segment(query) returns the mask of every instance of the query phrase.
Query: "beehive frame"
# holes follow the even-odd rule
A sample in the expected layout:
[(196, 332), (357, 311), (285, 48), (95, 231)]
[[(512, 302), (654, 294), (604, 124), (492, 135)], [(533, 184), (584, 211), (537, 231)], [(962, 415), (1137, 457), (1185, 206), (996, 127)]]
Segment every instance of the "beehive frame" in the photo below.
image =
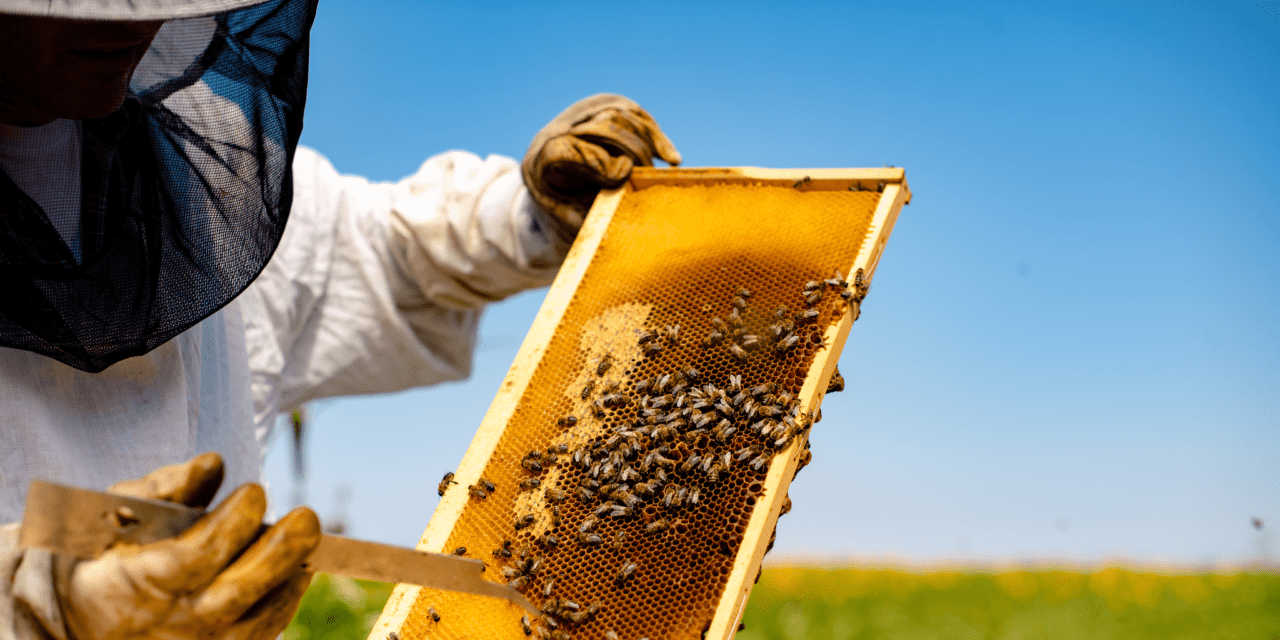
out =
[[(578, 238), (565, 261), (494, 400), (455, 474), (460, 488), (476, 483), (492, 460), (496, 450), (551, 343), (602, 242), (608, 237), (615, 213), (628, 194), (655, 186), (731, 185), (778, 187), (807, 191), (862, 191), (880, 194), (854, 262), (844, 272), (851, 275), (860, 269), (869, 282), (901, 208), (911, 198), (902, 168), (869, 169), (637, 168), (626, 186), (599, 194)], [(728, 578), (704, 637), (719, 639), (733, 636), (787, 493), (805, 443), (798, 437), (769, 466), (762, 493), (751, 512)], [(825, 348), (814, 355), (797, 397), (806, 409), (819, 407), (856, 314), (847, 313), (826, 328)], [(385, 640), (393, 630), (405, 640), (412, 640), (417, 635), (405, 632), (411, 617), (420, 619), (408, 627), (421, 628), (421, 588), (398, 585), (370, 635), (371, 640)], [(465, 489), (449, 491), (441, 500), (417, 547), (422, 550), (443, 552), (471, 497)], [(505, 615), (520, 616), (515, 607), (488, 599), (494, 609), (512, 607)], [(512, 639), (524, 637), (517, 626), (510, 626)], [(447, 633), (455, 637), (468, 637), (467, 633)]]

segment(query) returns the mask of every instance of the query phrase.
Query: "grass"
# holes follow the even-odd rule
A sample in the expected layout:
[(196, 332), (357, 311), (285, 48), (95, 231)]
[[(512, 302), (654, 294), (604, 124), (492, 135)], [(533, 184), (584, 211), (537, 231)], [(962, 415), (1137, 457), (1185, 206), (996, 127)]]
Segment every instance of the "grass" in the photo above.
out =
[[(1166, 574), (1114, 568), (1093, 571), (1031, 570), (988, 573), (959, 571), (914, 572), (884, 569), (831, 569), (777, 566), (765, 570), (744, 614), (746, 629), (737, 635), (737, 640), (987, 640), (1280, 640), (1280, 576), (1274, 573)], [(319, 574), (306, 595), (296, 618), (285, 633), (285, 640), (363, 640), (390, 594), (390, 586)]]

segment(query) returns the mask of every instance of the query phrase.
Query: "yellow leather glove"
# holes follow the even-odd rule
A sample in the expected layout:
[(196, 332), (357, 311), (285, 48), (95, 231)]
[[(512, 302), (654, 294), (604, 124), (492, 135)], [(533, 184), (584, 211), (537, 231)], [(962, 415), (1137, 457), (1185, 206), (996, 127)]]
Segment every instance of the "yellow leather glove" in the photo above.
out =
[(681, 156), (650, 115), (632, 100), (615, 94), (597, 94), (575, 103), (555, 118), (536, 135), (524, 157), (522, 167), (524, 182), (537, 203), (554, 218), (562, 238), (570, 242), (580, 229), (596, 195), (603, 188), (617, 188), (627, 180), (634, 166), (652, 166), (655, 155), (673, 166), (681, 163)]
[[(304, 506), (294, 510), (258, 536), (267, 503), (263, 489), (258, 484), (245, 484), (232, 493), (224, 502), (179, 536), (145, 545), (117, 545), (95, 560), (59, 563), (55, 581), (66, 627), (73, 640), (185, 639), (273, 640), (289, 623), (312, 576), (299, 567), (320, 541), (321, 531), (317, 516)], [(222, 459), (214, 452), (115, 486), (110, 490), (138, 497), (167, 500), (202, 507), (212, 498), (223, 475)]]

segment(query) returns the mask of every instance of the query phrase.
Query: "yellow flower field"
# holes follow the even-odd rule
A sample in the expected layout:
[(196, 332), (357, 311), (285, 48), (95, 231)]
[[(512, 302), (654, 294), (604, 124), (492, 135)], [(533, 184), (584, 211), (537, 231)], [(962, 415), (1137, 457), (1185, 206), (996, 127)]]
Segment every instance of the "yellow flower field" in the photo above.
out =
[[(836, 640), (959, 640), (976, 639), (1024, 640), (1280, 640), (1280, 573), (1260, 570), (1224, 573), (1169, 573), (1114, 567), (1095, 570), (1038, 569), (995, 571), (945, 569), (923, 570), (773, 566), (766, 569), (755, 589), (743, 619), (746, 628), (736, 636), (741, 640), (787, 639)], [(363, 640), (389, 594), (391, 586), (318, 575), (285, 636), (286, 640)]]

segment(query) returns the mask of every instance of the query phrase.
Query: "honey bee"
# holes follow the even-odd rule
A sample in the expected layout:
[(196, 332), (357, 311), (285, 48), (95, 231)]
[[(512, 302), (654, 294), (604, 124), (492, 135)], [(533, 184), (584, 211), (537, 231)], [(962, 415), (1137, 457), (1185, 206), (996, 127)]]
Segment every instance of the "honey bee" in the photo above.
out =
[(600, 399), (597, 399), (592, 401), (590, 408), (594, 416), (599, 419), (603, 418), (607, 415), (605, 406)]
[(727, 442), (737, 430), (733, 424), (726, 419), (721, 421), (713, 431), (713, 435), (721, 442)]
[(536, 478), (529, 478), (519, 481), (518, 485), (520, 489), (525, 490), (533, 489), (539, 487), (541, 484), (541, 479), (534, 477)]
[(551, 520), (553, 526), (557, 527), (561, 525), (561, 517), (560, 510), (558, 505), (553, 505), (551, 508), (552, 519)]
[[(544, 597), (549, 597), (551, 594), (555, 580), (554, 578), (549, 578), (544, 584), (541, 590)], [(525, 619), (527, 621), (527, 615)]]
[(533, 524), (535, 520), (535, 516), (532, 514), (526, 514), (519, 517), (514, 521), (514, 527), (516, 530), (520, 530)]
[(724, 332), (727, 328), (726, 322), (717, 316), (710, 319), (712, 326)]
[(579, 526), (579, 533), (586, 533), (594, 530), (599, 521), (595, 516), (588, 516)]
[(722, 415), (731, 416), (733, 415), (733, 411), (732, 400), (725, 398), (721, 398), (716, 401), (716, 411), (722, 412)]
[(737, 307), (733, 307), (728, 314), (728, 321), (731, 326), (737, 328), (743, 325), (744, 321)]
[(646, 392), (650, 387), (653, 383), (653, 378), (645, 378), (635, 383), (634, 388), (635, 393), (642, 394)]
[(833, 289), (841, 289), (846, 287), (850, 284), (845, 281), (845, 276), (840, 274), (840, 269), (836, 269), (836, 274), (835, 278), (828, 278), (822, 282)]
[(603, 539), (599, 535), (592, 533), (579, 533), (578, 538), (579, 542), (585, 546), (598, 546), (603, 543)]
[(628, 396), (624, 394), (615, 393), (604, 396), (601, 400), (601, 403), (606, 407), (620, 407), (626, 404), (630, 400)]
[(492, 551), (493, 555), (498, 558), (510, 558), (512, 555), (509, 549), (504, 549), (500, 548)]
[(571, 640), (571, 636), (566, 631), (562, 630), (554, 630), (551, 635), (551, 640)]
[(687, 457), (680, 467), (681, 471), (688, 472), (699, 464), (702, 460), (701, 456), (695, 454)]
[(620, 518), (630, 517), (633, 513), (632, 508), (621, 505), (610, 505), (611, 511), (608, 513), (609, 517)]
[(774, 441), (773, 446), (776, 448), (783, 448), (791, 443), (797, 433), (792, 429), (786, 429), (778, 439)]
[(656, 440), (668, 440), (675, 437), (676, 433), (677, 427), (670, 425), (666, 425), (655, 428), (651, 436)]
[(749, 357), (748, 353), (743, 348), (736, 344), (730, 344), (728, 348), (731, 354), (740, 362), (745, 362)]
[(528, 563), (525, 573), (530, 576), (535, 576), (540, 573), (545, 564), (545, 560), (541, 557), (536, 557)]
[(540, 461), (530, 458), (526, 458), (520, 463), (524, 468), (532, 472), (538, 473), (543, 471), (543, 466)]
[(467, 488), (471, 496), (478, 498), (483, 499), (487, 498), (489, 494), (482, 489), (469, 484)]
[(798, 189), (809, 185), (811, 179), (808, 175), (799, 180), (793, 184), (793, 188)]
[(752, 296), (752, 292), (744, 287), (739, 287), (736, 292), (735, 292), (737, 296), (744, 298), (749, 298)]
[(518, 577), (523, 573), (514, 567), (504, 566), (501, 571), (504, 578), (509, 580)]
[(613, 359), (612, 355), (606, 353), (599, 362), (596, 368), (596, 376), (603, 376), (607, 370), (611, 367)]
[(566, 426), (570, 427), (575, 426), (577, 422), (577, 418), (572, 415), (560, 418), (557, 422), (558, 426)]
[(428, 615), (432, 621), (432, 622), (437, 623), (441, 621), (441, 617), (437, 611), (432, 607), (428, 607)]
[(604, 636), (605, 640), (619, 640), (619, 636), (614, 630), (610, 629), (605, 632)]
[(741, 337), (740, 342), (741, 347), (749, 351), (756, 349), (759, 345), (759, 340), (758, 336), (751, 334), (746, 334)]
[(837, 366), (834, 370), (827, 386), (826, 393), (842, 392), (845, 387), (845, 380), (839, 371)]
[(654, 356), (662, 352), (664, 348), (661, 343), (655, 341), (649, 343), (644, 346), (643, 351), (644, 355), (649, 356)]
[(798, 472), (812, 461), (812, 453), (810, 449), (806, 448), (801, 454), (798, 459), (797, 462), (796, 472)]
[(479, 479), (477, 484), (488, 493), (492, 493), (496, 492), (496, 485), (483, 477)]
[(769, 461), (768, 457), (762, 453), (749, 463), (753, 471), (760, 472), (767, 468)]
[(397, 632), (393, 631), (390, 631), (387, 636), (387, 640), (400, 640), (400, 638)]
[(718, 482), (723, 469), (718, 461), (710, 466), (710, 468), (706, 471), (709, 482), (714, 483)]
[(594, 388), (595, 384), (595, 380), (588, 380), (584, 386), (580, 394), (580, 398), (584, 400), (588, 398)]
[(453, 472), (447, 472), (441, 481), (438, 486), (438, 492), (439, 496), (443, 496), (448, 488), (450, 484), (459, 484), (452, 479), (456, 476)]
[[(546, 502), (553, 503), (562, 502), (566, 495), (565, 491), (561, 489), (548, 487), (544, 492), (544, 498)], [(535, 477), (533, 480), (537, 480)]]
[(674, 325), (667, 325), (665, 329), (665, 337), (668, 343), (675, 346), (678, 342), (681, 327), (678, 323)]
[(517, 589), (521, 589), (525, 587), (529, 581), (529, 577), (521, 575), (514, 578), (507, 583), (508, 586)]
[(804, 299), (805, 305), (811, 307), (821, 301), (823, 297), (823, 291), (819, 289), (805, 295)]
[(795, 348), (798, 344), (800, 340), (799, 336), (793, 334), (779, 340), (774, 346), (774, 350), (777, 354), (781, 355), (785, 354)]
[(732, 301), (733, 306), (737, 309), (745, 310), (747, 306), (747, 302), (746, 299), (740, 296), (735, 296)]
[(819, 315), (819, 311), (816, 309), (808, 309), (798, 313), (795, 318), (796, 324), (808, 324), (816, 321)]
[(655, 534), (664, 532), (669, 528), (670, 524), (667, 519), (663, 518), (654, 521), (646, 525), (646, 533), (651, 534)]
[(627, 562), (622, 565), (615, 577), (615, 584), (620, 587), (624, 586), (634, 579), (635, 574), (638, 567), (635, 563)]
[(577, 490), (580, 501), (586, 504), (591, 502), (595, 497), (594, 491), (581, 485)]
[(524, 615), (521, 619), (521, 626), (523, 631), (526, 636), (532, 636), (533, 630), (528, 615)]
[(460, 556), (466, 555), (467, 551), (466, 546), (462, 546), (455, 549), (453, 553)]
[(625, 532), (619, 529), (615, 534), (613, 545), (614, 549), (619, 550), (623, 548), (626, 538)]
[(642, 346), (651, 341), (657, 336), (654, 333), (646, 330), (637, 330), (638, 341), (638, 345)]

